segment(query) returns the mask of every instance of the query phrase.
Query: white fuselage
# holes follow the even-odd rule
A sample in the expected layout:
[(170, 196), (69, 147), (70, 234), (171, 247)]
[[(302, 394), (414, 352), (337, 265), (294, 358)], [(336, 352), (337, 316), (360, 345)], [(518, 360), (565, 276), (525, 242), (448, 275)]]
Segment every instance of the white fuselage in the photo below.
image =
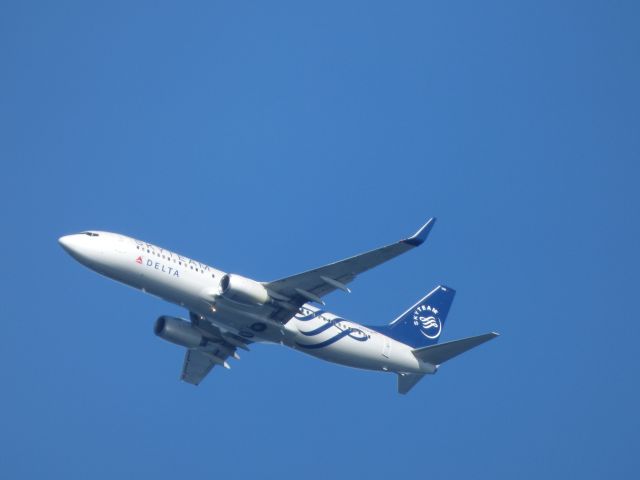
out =
[(60, 243), (76, 259), (89, 268), (103, 275), (183, 307), (208, 320), (222, 331), (241, 336), (249, 341), (279, 343), (331, 362), (364, 369), (408, 373), (433, 373), (433, 365), (420, 361), (412, 353), (412, 348), (381, 333), (342, 318), (307, 303), (285, 324), (269, 319), (264, 308), (258, 305), (245, 305), (219, 296), (220, 280), (226, 273), (212, 267), (148, 243), (118, 234), (106, 232), (90, 232), (62, 237)]

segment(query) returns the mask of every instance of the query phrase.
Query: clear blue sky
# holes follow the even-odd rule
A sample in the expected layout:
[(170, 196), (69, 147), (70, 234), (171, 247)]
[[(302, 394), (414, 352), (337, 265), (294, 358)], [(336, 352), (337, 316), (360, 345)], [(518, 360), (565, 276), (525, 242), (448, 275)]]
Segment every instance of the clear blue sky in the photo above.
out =
[[(273, 2), (20, 2), (5, 2), (0, 9), (0, 137), (2, 232), (0, 371), (0, 475), (4, 478), (241, 478), (268, 474), (273, 478), (596, 478), (637, 476), (640, 427), (638, 281), (640, 110), (640, 8), (637, 1)], [(117, 231), (148, 240), (227, 270), (263, 280), (275, 279), (391, 242), (411, 233), (432, 214), (440, 218), (426, 245), (357, 279), (351, 295), (331, 294), (327, 306), (346, 317), (364, 323), (385, 324), (440, 281), (459, 290), (443, 336), (445, 340), (496, 330), (502, 337), (449, 363), (403, 398), (396, 393), (395, 377), (334, 366), (277, 346), (256, 346), (228, 371), (216, 370), (198, 389), (178, 381), (183, 351), (153, 336), (152, 325), (159, 314), (185, 314), (178, 308), (105, 279), (76, 264), (57, 244), (58, 236), (90, 228)]]

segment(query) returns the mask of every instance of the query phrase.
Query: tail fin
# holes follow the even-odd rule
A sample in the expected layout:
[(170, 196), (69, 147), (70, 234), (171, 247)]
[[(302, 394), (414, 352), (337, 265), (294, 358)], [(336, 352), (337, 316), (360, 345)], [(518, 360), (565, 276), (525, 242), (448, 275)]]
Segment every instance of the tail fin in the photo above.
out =
[(438, 286), (387, 326), (383, 327), (369, 327), (410, 346), (414, 349), (436, 344), (442, 332), (446, 318), (455, 295), (455, 290), (444, 286)]

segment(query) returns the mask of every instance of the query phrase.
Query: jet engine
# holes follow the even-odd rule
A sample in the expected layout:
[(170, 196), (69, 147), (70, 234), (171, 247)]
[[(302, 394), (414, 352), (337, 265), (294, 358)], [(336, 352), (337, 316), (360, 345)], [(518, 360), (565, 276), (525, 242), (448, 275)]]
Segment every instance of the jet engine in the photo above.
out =
[(269, 294), (263, 285), (253, 280), (234, 274), (225, 274), (220, 281), (220, 295), (225, 298), (238, 302), (251, 305), (262, 305), (266, 303), (270, 300)]
[(157, 320), (154, 326), (154, 333), (161, 338), (178, 345), (188, 348), (196, 348), (204, 345), (206, 342), (201, 332), (190, 323), (182, 319), (169, 316), (160, 316)]

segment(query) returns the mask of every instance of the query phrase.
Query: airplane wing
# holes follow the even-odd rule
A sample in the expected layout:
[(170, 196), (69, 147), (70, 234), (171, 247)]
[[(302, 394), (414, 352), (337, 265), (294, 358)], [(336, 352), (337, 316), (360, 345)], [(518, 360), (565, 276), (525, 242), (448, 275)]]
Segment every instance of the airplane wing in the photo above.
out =
[(250, 343), (246, 339), (234, 338), (225, 335), (216, 327), (195, 313), (191, 312), (190, 315), (191, 322), (206, 333), (207, 339), (207, 344), (203, 347), (199, 349), (187, 349), (184, 360), (181, 379), (186, 382), (197, 386), (208, 374), (214, 366), (220, 365), (226, 368), (230, 368), (226, 360), (230, 355), (235, 358), (239, 358), (236, 352), (236, 347), (246, 348), (246, 344)]
[(324, 304), (321, 297), (337, 289), (350, 292), (346, 285), (360, 274), (422, 244), (429, 234), (436, 220), (435, 218), (430, 218), (415, 234), (408, 238), (395, 243), (318, 268), (274, 281), (264, 283), (272, 298), (282, 302), (285, 308), (277, 309), (270, 315), (274, 320), (285, 322), (292, 317), (292, 313), (307, 302), (311, 301)]

